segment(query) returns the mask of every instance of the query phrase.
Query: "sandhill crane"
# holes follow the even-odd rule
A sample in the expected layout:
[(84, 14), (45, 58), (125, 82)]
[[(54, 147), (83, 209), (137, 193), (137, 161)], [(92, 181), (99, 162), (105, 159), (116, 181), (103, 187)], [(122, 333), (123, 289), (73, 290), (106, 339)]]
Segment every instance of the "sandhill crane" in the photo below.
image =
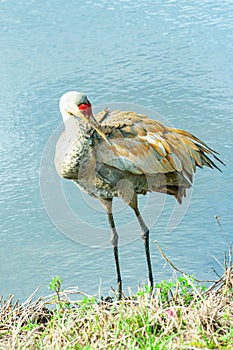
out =
[(86, 95), (78, 92), (72, 91), (64, 94), (60, 100), (60, 109), (65, 126), (65, 130), (58, 140), (56, 148), (55, 163), (57, 171), (61, 177), (73, 180), (79, 187), (90, 195), (99, 199), (106, 210), (111, 231), (111, 241), (113, 248), (116, 268), (119, 298), (122, 294), (122, 282), (118, 254), (118, 236), (114, 221), (112, 210), (112, 201), (114, 197), (120, 197), (134, 210), (141, 229), (141, 236), (144, 242), (149, 275), (149, 284), (153, 288), (153, 278), (149, 247), (149, 230), (142, 218), (138, 206), (137, 195), (153, 191), (174, 195), (180, 204), (188, 189), (192, 185), (193, 175), (197, 167), (214, 167), (220, 170), (217, 166), (209, 157), (210, 155), (223, 164), (221, 160), (216, 156), (216, 152), (195, 136), (185, 131), (165, 126), (160, 122), (150, 119), (144, 115), (131, 112), (115, 110), (110, 112), (107, 108), (93, 117), (91, 104)]

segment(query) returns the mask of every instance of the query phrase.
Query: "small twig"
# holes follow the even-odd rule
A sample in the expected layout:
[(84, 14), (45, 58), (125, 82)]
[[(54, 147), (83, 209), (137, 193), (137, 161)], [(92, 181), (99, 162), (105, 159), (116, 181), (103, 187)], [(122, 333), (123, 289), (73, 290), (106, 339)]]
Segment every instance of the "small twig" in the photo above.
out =
[(219, 226), (221, 231), (224, 232), (224, 231), (220, 222), (220, 216), (218, 215), (216, 215), (215, 218)]
[(220, 216), (218, 215), (216, 215), (215, 218), (222, 234), (224, 238), (228, 245), (232, 245), (231, 244), (227, 236), (227, 234), (225, 230), (224, 230), (222, 225), (220, 221)]
[(227, 265), (226, 252), (224, 252), (224, 266), (225, 272), (227, 269)]
[(221, 277), (213, 267), (212, 270), (216, 275), (219, 279)]
[(215, 256), (210, 254), (210, 255), (217, 263), (224, 271), (224, 266)]
[[(176, 267), (169, 259), (162, 250), (157, 240), (154, 241), (162, 256), (170, 265), (174, 270), (184, 275), (189, 276), (188, 274), (181, 270)], [(199, 280), (193, 277), (193, 281), (194, 280), (199, 283), (208, 282), (216, 282), (216, 280)]]
[(157, 240), (154, 241), (162, 256), (165, 260), (166, 261), (171, 265), (169, 266), (173, 266), (171, 267), (178, 272), (183, 273), (181, 274), (185, 274), (185, 272), (177, 268), (169, 259), (162, 250)]
[(232, 268), (232, 245), (231, 243), (229, 250), (229, 267)]
[(215, 289), (216, 293), (217, 292), (222, 288), (225, 286), (226, 289), (228, 285), (232, 275), (232, 245), (230, 245), (229, 250), (229, 263), (227, 267), (226, 257), (226, 253), (224, 253), (224, 274), (220, 277), (221, 278), (212, 285), (205, 291), (206, 294)]
[(10, 309), (12, 305), (12, 301), (14, 297), (13, 293), (12, 295), (11, 293), (8, 299), (3, 305), (3, 310), (6, 309), (4, 310), (9, 311), (9, 309)]
[(37, 287), (35, 291), (28, 297), (24, 303), (22, 303), (22, 306), (29, 305), (31, 304), (33, 298), (40, 288), (41, 287)]

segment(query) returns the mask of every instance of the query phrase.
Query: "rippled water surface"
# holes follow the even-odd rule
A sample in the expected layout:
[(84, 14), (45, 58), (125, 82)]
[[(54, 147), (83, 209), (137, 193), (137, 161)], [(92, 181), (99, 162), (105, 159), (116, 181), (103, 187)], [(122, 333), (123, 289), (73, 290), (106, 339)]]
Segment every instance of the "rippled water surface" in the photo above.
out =
[[(233, 235), (233, 197), (232, 193), (233, 171), (232, 161), (233, 127), (232, 101), (233, 97), (233, 1), (144, 0), (139, 2), (123, 0), (99, 1), (44, 1), (0, 0), (1, 27), (0, 50), (1, 90), (0, 101), (1, 149), (1, 199), (0, 262), (0, 295), (14, 294), (21, 299), (26, 298), (37, 286), (41, 285), (41, 293), (46, 293), (49, 282), (54, 275), (60, 275), (64, 281), (64, 287), (78, 285), (81, 290), (88, 293), (97, 293), (99, 285), (106, 294), (111, 286), (115, 287), (115, 270), (105, 214), (99, 204), (83, 195), (73, 184), (57, 177), (53, 165), (53, 154), (56, 137), (62, 129), (58, 103), (60, 96), (66, 91), (75, 89), (86, 93), (97, 111), (102, 106), (114, 106), (114, 101), (135, 109), (144, 108), (153, 118), (160, 114), (168, 124), (188, 130), (202, 139), (221, 153), (221, 159), (227, 164), (222, 173), (208, 169), (198, 170), (195, 179), (195, 184), (186, 207), (176, 208), (174, 199), (154, 194), (140, 200), (145, 219), (151, 227), (151, 248), (155, 280), (171, 277), (172, 271), (164, 262), (153, 241), (157, 240), (164, 251), (177, 267), (202, 279), (215, 278), (214, 270), (221, 274), (222, 270), (217, 260), (222, 261), (224, 251), (228, 249)], [(120, 258), (124, 287), (130, 286), (135, 290), (147, 277), (143, 245), (132, 212), (116, 200), (115, 209), (120, 238)], [(64, 209), (68, 207), (77, 221), (76, 232), (70, 222), (71, 218)], [(220, 216), (220, 226), (214, 217)], [(67, 232), (61, 232), (61, 226), (67, 228)], [(66, 201), (61, 206), (62, 198)]]

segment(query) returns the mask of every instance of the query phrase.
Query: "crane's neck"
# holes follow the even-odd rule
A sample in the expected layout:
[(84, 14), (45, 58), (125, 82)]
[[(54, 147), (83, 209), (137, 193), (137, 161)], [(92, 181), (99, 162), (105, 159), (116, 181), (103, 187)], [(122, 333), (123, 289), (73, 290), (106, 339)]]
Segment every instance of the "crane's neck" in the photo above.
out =
[(79, 119), (71, 118), (65, 122), (65, 132), (58, 141), (56, 148), (55, 161), (56, 167), (58, 172), (62, 177), (71, 179), (77, 182), (82, 181), (88, 176), (86, 174), (90, 173), (89, 168), (91, 163), (92, 155), (92, 151), (91, 142), (88, 130), (88, 127), (85, 127), (84, 123), (80, 122)]
[(64, 120), (64, 121), (66, 133), (67, 140), (68, 138), (70, 143), (75, 142), (78, 140), (83, 143), (88, 142), (89, 136), (89, 132), (88, 132), (90, 128), (89, 126), (78, 118), (74, 117)]

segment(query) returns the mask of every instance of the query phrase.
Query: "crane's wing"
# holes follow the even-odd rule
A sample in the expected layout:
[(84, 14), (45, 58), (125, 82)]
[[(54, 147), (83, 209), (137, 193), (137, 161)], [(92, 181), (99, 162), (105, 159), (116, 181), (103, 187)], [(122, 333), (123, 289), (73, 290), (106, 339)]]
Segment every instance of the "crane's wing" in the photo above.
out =
[(145, 116), (131, 112), (111, 111), (105, 110), (96, 116), (97, 121), (99, 122), (103, 131), (107, 137), (108, 143), (96, 136), (95, 148), (97, 163), (106, 165), (135, 174), (139, 174), (152, 175), (160, 173), (180, 172), (187, 180), (191, 185), (196, 167), (201, 167), (205, 166), (218, 168), (216, 164), (207, 155), (215, 156), (213, 157), (222, 163), (216, 156), (216, 152), (195, 136), (183, 130), (167, 127), (160, 123), (150, 119)]

